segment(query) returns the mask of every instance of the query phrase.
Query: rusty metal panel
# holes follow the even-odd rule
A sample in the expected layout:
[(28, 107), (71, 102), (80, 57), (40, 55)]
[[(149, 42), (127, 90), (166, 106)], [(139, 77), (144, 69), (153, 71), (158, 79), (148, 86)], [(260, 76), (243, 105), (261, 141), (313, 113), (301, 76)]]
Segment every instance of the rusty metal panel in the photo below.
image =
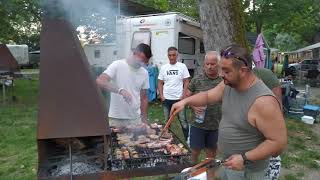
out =
[(5, 44), (0, 44), (0, 73), (3, 72), (11, 73), (18, 72), (20, 71), (18, 63), (8, 48)]
[(89, 64), (82, 48), (73, 28), (70, 23), (62, 19), (56, 19), (44, 18), (42, 21), (42, 27), (40, 45), (41, 43), (41, 53), (40, 57), (41, 61), (40, 72), (40, 89), (37, 138), (42, 139), (76, 137), (97, 136), (110, 134), (110, 129), (106, 118), (107, 114), (105, 106), (103, 102), (102, 95), (90, 73)]

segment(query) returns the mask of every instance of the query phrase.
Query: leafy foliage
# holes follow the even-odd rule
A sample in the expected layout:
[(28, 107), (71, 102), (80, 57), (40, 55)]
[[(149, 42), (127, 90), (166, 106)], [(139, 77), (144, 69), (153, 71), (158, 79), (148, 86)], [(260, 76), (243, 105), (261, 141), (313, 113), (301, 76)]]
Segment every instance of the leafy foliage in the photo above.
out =
[[(273, 0), (241, 0), (243, 7), (245, 23), (246, 31), (263, 32), (270, 46), (279, 48), (280, 50), (287, 51), (294, 50), (309, 44), (315, 43), (314, 40), (315, 35), (320, 32), (320, 0), (289, 0), (285, 1)], [(0, 42), (5, 43), (12, 41), (18, 44), (27, 44), (32, 49), (39, 49), (40, 19), (40, 0), (0, 0)], [(170, 11), (180, 12), (199, 20), (198, 4), (196, 0), (131, 0), (153, 8), (159, 9), (165, 12)], [(80, 19), (76, 19), (76, 23), (89, 23), (90, 29), (98, 29), (100, 35), (107, 31), (110, 31), (110, 25), (113, 21), (102, 13), (113, 12), (109, 10), (97, 11), (95, 16), (85, 16), (93, 1), (86, 1), (90, 4), (84, 8), (78, 8), (84, 18)], [(107, 42), (112, 41), (114, 35), (110, 34), (105, 40)], [(74, 2), (72, 1), (63, 1), (64, 2)], [(105, 6), (102, 5), (98, 10)], [(73, 5), (73, 7), (79, 5)], [(278, 42), (279, 40), (284, 42)]]
[[(271, 0), (243, 0), (243, 4), (245, 9), (246, 31), (254, 31), (258, 33), (263, 32), (265, 35), (270, 45), (278, 48), (285, 51), (294, 50), (298, 48), (302, 47), (308, 44), (314, 43), (313, 39), (316, 33), (320, 31), (320, 6), (319, 0), (289, 0), (285, 1)], [(283, 40), (283, 37), (285, 37), (287, 43), (290, 37), (291, 39), (289, 44), (282, 42), (277, 42), (277, 40)]]
[(152, 7), (156, 9), (159, 9), (165, 12), (168, 11), (177, 12), (181, 12), (181, 13), (194, 18), (197, 19), (199, 18), (198, 8), (197, 4), (197, 0), (134, 0), (137, 2), (145, 5), (149, 7)]
[(40, 21), (40, 14), (39, 1), (35, 0), (2, 0), (0, 3), (0, 42), (4, 43), (8, 43), (12, 41), (18, 44), (26, 44), (32, 49), (38, 49), (39, 47)]

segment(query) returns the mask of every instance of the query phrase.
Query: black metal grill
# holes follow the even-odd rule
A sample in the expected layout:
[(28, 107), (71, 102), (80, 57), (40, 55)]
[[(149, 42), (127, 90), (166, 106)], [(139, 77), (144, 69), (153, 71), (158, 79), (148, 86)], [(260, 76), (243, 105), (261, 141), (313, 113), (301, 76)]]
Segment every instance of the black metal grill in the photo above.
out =
[(53, 141), (46, 141), (46, 145), (49, 150), (49, 154), (46, 159), (39, 167), (39, 175), (43, 177), (46, 176), (53, 176), (70, 175), (70, 169), (72, 169), (72, 175), (83, 174), (87, 174), (94, 173), (102, 171), (107, 168), (104, 163), (106, 156), (103, 150), (103, 139), (100, 137), (90, 137), (90, 145), (86, 148), (80, 150), (76, 149), (71, 150), (64, 147), (61, 147)]
[[(109, 161), (109, 168), (110, 166), (112, 171), (127, 170), (141, 168), (163, 167), (167, 167), (173, 165), (185, 165), (189, 164), (191, 157), (190, 149), (187, 154), (176, 155), (172, 155), (164, 152), (162, 151), (158, 151), (155, 149), (144, 148), (138, 147), (134, 147), (135, 151), (137, 152), (139, 157), (137, 158), (133, 158), (131, 157), (127, 159), (117, 159), (116, 154), (116, 149), (120, 149), (127, 146), (123, 145), (119, 145), (118, 142), (117, 137), (117, 133), (112, 132), (111, 137), (111, 151)], [(173, 144), (177, 144), (182, 143), (173, 133)], [(141, 134), (140, 132), (139, 135)]]

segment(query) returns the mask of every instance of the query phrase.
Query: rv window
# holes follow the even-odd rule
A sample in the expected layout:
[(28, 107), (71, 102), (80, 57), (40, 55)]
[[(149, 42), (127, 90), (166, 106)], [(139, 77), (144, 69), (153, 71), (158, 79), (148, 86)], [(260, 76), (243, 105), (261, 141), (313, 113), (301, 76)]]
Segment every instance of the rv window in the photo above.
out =
[(94, 53), (94, 57), (96, 58), (100, 58), (101, 54), (100, 55), (100, 50), (95, 50)]
[(132, 41), (131, 48), (132, 49), (136, 48), (140, 43), (142, 43), (146, 44), (150, 46), (151, 40), (151, 32), (149, 31), (136, 31), (138, 32), (134, 32)]
[(186, 54), (195, 54), (195, 39), (182, 33), (179, 33), (178, 45), (178, 49), (179, 53)]
[(200, 42), (200, 53), (205, 53), (204, 43), (202, 42)]

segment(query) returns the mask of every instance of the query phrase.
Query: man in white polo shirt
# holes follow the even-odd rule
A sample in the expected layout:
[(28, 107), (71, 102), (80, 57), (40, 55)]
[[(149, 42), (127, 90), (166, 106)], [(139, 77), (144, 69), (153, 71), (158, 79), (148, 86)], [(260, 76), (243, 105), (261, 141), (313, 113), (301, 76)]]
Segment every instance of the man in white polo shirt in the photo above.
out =
[(144, 62), (148, 62), (152, 55), (151, 50), (149, 45), (143, 44), (139, 44), (133, 52), (133, 55), (125, 59), (115, 61), (111, 64), (108, 67), (96, 80), (99, 87), (103, 89), (111, 92), (110, 106), (109, 111), (109, 124), (112, 126), (126, 126), (130, 124), (140, 124), (142, 120), (142, 122), (147, 123), (147, 114), (148, 104), (147, 93), (146, 93), (149, 88), (149, 84), (148, 73), (142, 66)]
[[(185, 64), (177, 62), (178, 54), (177, 48), (173, 47), (169, 47), (167, 52), (168, 52), (169, 63), (162, 66), (159, 73), (158, 80), (158, 88), (160, 95), (162, 103), (163, 101), (164, 115), (167, 121), (169, 116), (172, 105), (177, 102), (186, 97), (187, 87), (188, 89), (189, 79), (190, 75), (187, 68)], [(179, 112), (178, 116), (184, 136), (186, 140), (188, 136), (188, 129), (189, 129), (185, 111)]]

